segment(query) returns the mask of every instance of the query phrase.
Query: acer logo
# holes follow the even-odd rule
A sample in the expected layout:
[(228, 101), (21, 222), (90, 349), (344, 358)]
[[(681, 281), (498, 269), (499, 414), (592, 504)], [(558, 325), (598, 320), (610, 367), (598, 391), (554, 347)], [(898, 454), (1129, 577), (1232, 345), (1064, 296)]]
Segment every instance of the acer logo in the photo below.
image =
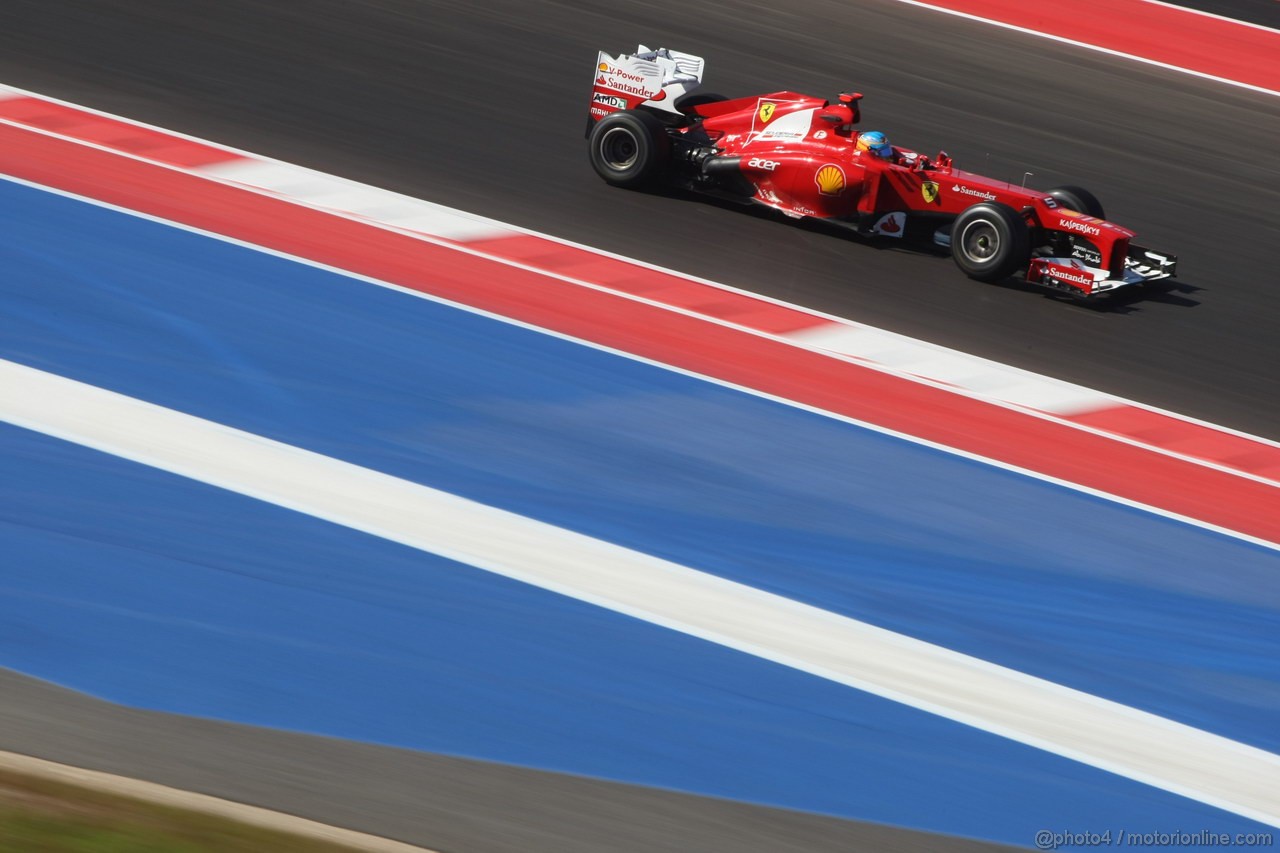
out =
[(1075, 231), (1089, 235), (1100, 235), (1100, 229), (1094, 226), (1074, 220), (1067, 220), (1060, 225), (1066, 230)]
[(753, 158), (748, 161), (749, 167), (771, 172), (777, 169), (780, 164), (776, 161), (759, 158)]

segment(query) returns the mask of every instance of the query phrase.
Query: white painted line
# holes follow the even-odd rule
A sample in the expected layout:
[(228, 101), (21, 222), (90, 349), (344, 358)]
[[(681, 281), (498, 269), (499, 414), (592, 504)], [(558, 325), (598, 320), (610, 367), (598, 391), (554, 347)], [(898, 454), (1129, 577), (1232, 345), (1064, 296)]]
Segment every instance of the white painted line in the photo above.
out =
[(1038, 37), (1170, 70), (1268, 95), (1280, 97), (1280, 91), (1238, 81), (1116, 50), (992, 19), (916, 0), (894, 0), (902, 3)]
[(983, 398), (994, 398), (1019, 406), (1064, 417), (1111, 407), (1116, 404), (1110, 396), (1082, 386), (1042, 376), (953, 350), (875, 328), (832, 323), (787, 334), (787, 338), (800, 344), (872, 362), (896, 373), (910, 374), (940, 383), (948, 383)]
[(163, 806), (215, 816), (239, 823), (291, 835), (313, 839), (372, 853), (435, 853), (427, 849), (380, 837), (328, 825), (291, 815), (131, 778), (61, 764), (11, 752), (0, 752), (0, 769), (24, 775)]
[[(846, 328), (893, 334), (904, 341), (912, 341), (920, 346), (941, 350), (946, 349), (930, 343), (887, 332), (843, 318), (721, 283), (698, 277), (540, 232), (436, 204), (392, 193), (413, 203), (427, 206), (418, 213), (392, 220), (370, 214), (349, 217), (425, 239), (431, 236), (458, 235), (451, 239), (462, 241), (514, 234), (531, 236), (652, 271), (681, 278), (687, 281), (785, 308)], [(239, 164), (231, 162), (198, 170), (187, 170), (116, 150), (105, 146), (51, 133), (12, 121), (6, 123), (65, 139), (176, 171), (215, 176), (223, 175), (220, 180), (239, 183), (257, 192), (267, 188), (244, 179), (252, 176), (249, 170), (238, 172), (237, 166), (266, 167), (266, 174), (278, 169), (294, 174), (301, 171), (318, 180), (363, 186), (342, 178), (297, 166), (156, 126), (13, 87), (0, 87), (24, 97), (33, 97), (118, 121), (221, 149), (244, 158)], [(1017, 401), (1006, 401), (981, 391), (987, 381), (977, 376), (978, 385), (971, 389), (957, 389), (999, 405), (1009, 402), (1016, 408), (1059, 414), (1078, 414), (1085, 410), (1077, 407), (1070, 394), (1065, 401), (1071, 408), (1061, 413), (1051, 408), (1055, 402), (1064, 399), (1061, 390), (1062, 381), (953, 350), (945, 350), (958, 358), (970, 359), (984, 364), (992, 371), (1016, 370), (1024, 376), (1023, 398), (1028, 400), (1045, 399), (1048, 407), (1043, 409), (1031, 403), (1025, 405)], [(1113, 395), (1098, 394), (1110, 401), (1111, 405), (1099, 405), (1098, 408), (1110, 408), (1114, 406), (1131, 406), (1204, 428), (1279, 449), (1280, 442), (1264, 438)], [(917, 373), (904, 373), (854, 355), (857, 361), (867, 366), (917, 381), (931, 382), (931, 377)], [(1253, 476), (1230, 467), (1208, 463), (1213, 467), (1232, 473)], [(1171, 452), (1171, 455), (1200, 463), (1208, 461)], [(520, 265), (524, 269), (555, 275), (532, 266)], [(622, 291), (609, 291), (625, 298), (636, 298)], [(932, 384), (957, 390), (948, 383), (939, 381)], [(505, 263), (511, 263), (491, 255), (475, 253)], [(1089, 430), (1100, 435), (1115, 435), (1102, 430)], [(1030, 388), (1038, 381), (1045, 385), (1039, 389)], [(305, 206), (316, 207), (303, 201), (294, 201)], [(239, 175), (241, 180), (225, 177), (229, 175)], [(323, 208), (339, 215), (345, 212)], [(566, 281), (575, 281), (563, 276), (555, 276)], [(832, 334), (838, 336), (841, 331), (833, 329)], [(1265, 482), (1272, 482), (1266, 478), (1255, 478)], [(1077, 428), (1081, 425), (1063, 421)], [(268, 189), (268, 194), (281, 195)], [(609, 289), (587, 284), (602, 290)], [(273, 177), (268, 182), (281, 180)], [(95, 204), (91, 199), (81, 199)]]
[[(400, 232), (419, 240), (513, 268), (533, 273), (626, 300), (678, 314), (754, 336), (840, 357), (840, 352), (811, 344), (800, 335), (771, 333), (665, 302), (521, 262), (429, 234), (405, 231), (378, 221), (365, 219), (348, 211), (321, 207), (310, 202), (257, 186), (236, 184), (248, 192), (280, 198), (294, 204), (374, 227)], [(1280, 481), (1203, 458), (1186, 454), (1124, 435), (1070, 420), (1053, 412), (1025, 406), (969, 387), (915, 372), (899, 370), (875, 361), (854, 356), (850, 358), (863, 367), (1019, 412), (1070, 428), (1141, 448), (1153, 453), (1269, 485), (1280, 485)], [(161, 163), (139, 155), (117, 151), (99, 143), (82, 140), (45, 129), (25, 126), (0, 117), (0, 124), (19, 126), (30, 132), (104, 151), (170, 171), (209, 177), (180, 167)], [(918, 341), (921, 351), (940, 351), (971, 360), (977, 358)], [(53, 190), (59, 194), (133, 214), (137, 212), (101, 204), (95, 200)], [(1027, 377), (1043, 378), (1045, 387), (1039, 390), (1046, 394), (1057, 381), (1026, 372)], [(48, 190), (49, 188), (0, 174), (0, 178)], [(949, 361), (949, 357), (939, 357), (929, 361), (933, 369)], [(156, 220), (188, 230), (197, 230), (169, 220)], [(993, 369), (1016, 370), (993, 362), (987, 362)], [(221, 235), (199, 232), (220, 239)], [(904, 341), (914, 341), (904, 336), (897, 336)]]
[[(1280, 35), (1279, 29), (1210, 12), (1161, 0), (1143, 0), (1152, 5), (1157, 5), (1184, 13), (1206, 17), (1241, 26), (1273, 33)], [(1277, 14), (1280, 14), (1280, 6), (1276, 6)], [(1270, 0), (1273, 4), (1276, 0)]]
[[(407, 287), (166, 219), (10, 176), (0, 175), (0, 179), (202, 236), (315, 268), (514, 326), (534, 331), (633, 361), (694, 378), (749, 395), (849, 424), (911, 443), (1096, 497), (1273, 550), (1280, 550), (1280, 543), (1271, 541), (1056, 477), (838, 413), (639, 355)], [(1065, 421), (1057, 422), (1144, 448), (1141, 443)], [(1224, 472), (1250, 479), (1270, 482), (1232, 469), (1222, 468)], [(1184, 457), (1189, 462), (1216, 467), (1190, 457)], [(701, 316), (664, 305), (669, 310)], [(1044, 420), (1055, 420), (1050, 416), (1040, 415)], [(506, 262), (523, 269), (529, 268)]]
[(516, 235), (520, 233), (495, 222), (387, 190), (339, 178), (309, 169), (276, 161), (258, 160), (234, 160), (195, 169), (196, 173), (221, 181), (237, 183), (250, 188), (259, 188), (312, 206), (349, 214), (378, 223), (414, 232), (416, 236), (443, 238), (458, 241), (477, 240)]
[(0, 360), (0, 420), (323, 519), (618, 612), (852, 687), (1272, 825), (1280, 827), (1280, 756), (1210, 733), (767, 592), (382, 473), (11, 362)]

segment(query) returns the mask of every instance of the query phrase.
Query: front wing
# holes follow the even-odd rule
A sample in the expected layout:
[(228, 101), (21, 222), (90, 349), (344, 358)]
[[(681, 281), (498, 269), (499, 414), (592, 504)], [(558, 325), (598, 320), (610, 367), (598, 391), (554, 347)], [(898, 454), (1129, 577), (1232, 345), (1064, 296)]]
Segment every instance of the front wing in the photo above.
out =
[(1123, 268), (1116, 276), (1106, 269), (1084, 265), (1078, 259), (1053, 257), (1033, 258), (1026, 274), (1029, 282), (1064, 291), (1078, 297), (1091, 298), (1128, 286), (1144, 284), (1176, 276), (1177, 258), (1166, 253), (1158, 253), (1137, 245), (1129, 245)]

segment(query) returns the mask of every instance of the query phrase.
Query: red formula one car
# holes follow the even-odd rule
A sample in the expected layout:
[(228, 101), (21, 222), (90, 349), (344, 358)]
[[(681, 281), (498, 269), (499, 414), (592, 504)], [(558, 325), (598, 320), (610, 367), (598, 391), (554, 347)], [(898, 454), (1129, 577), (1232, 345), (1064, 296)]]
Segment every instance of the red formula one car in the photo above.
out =
[(949, 247), (955, 263), (968, 276), (983, 281), (1001, 281), (1017, 274), (1028, 282), (1084, 299), (1174, 276), (1177, 258), (1133, 244), (1134, 232), (1106, 220), (1099, 201), (1083, 188), (1065, 186), (1041, 192), (957, 169), (945, 152), (931, 158), (888, 144), (881, 133), (859, 134), (861, 93), (842, 93), (836, 103), (788, 91), (731, 99), (702, 92), (703, 58), (667, 49), (650, 50), (641, 45), (633, 55), (598, 54), (587, 132), (592, 166), (604, 181), (620, 187), (643, 187), (670, 183), (776, 209), (794, 218), (811, 217), (845, 225), (866, 236), (898, 238), (923, 226), (938, 246)]

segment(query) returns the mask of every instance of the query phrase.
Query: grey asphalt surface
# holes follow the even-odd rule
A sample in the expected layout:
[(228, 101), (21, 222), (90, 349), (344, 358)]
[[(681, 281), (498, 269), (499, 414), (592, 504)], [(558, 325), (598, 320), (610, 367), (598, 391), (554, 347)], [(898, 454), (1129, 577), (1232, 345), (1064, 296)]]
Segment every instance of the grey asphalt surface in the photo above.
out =
[(1275, 0), (1163, 0), (1172, 4), (1215, 14), (1275, 29), (1280, 29), (1280, 3)]
[[(1280, 438), (1280, 276), (1274, 256), (1280, 215), (1280, 99), (884, 0), (810, 0), (773, 6), (748, 2), (601, 4), (580, 0), (470, 2), (466, 0), (190, 0), (179, 5), (163, 0), (7, 0), (0, 16), (0, 77), (9, 82), (814, 307), (1272, 438)], [(715, 203), (634, 193), (606, 187), (588, 168), (582, 132), (595, 50), (627, 51), (640, 41), (697, 51), (708, 58), (707, 88), (734, 96), (784, 87), (832, 96), (851, 86), (867, 93), (864, 126), (885, 129), (897, 143), (928, 152), (945, 147), (962, 167), (1016, 180), (1033, 171), (1033, 185), (1081, 184), (1099, 195), (1112, 218), (1135, 229), (1146, 244), (1181, 256), (1178, 288), (1104, 312), (1068, 304), (1030, 289), (985, 285), (962, 278), (949, 258), (876, 247)]]
[[(803, 0), (792, 4), (647, 2), (347, 0), (7, 0), (0, 8), (0, 81), (486, 215), (933, 341), (1269, 437), (1280, 438), (1280, 277), (1274, 265), (1280, 204), (1280, 100), (883, 0)], [(1101, 197), (1111, 217), (1181, 258), (1182, 279), (1174, 289), (1103, 312), (1062, 302), (1029, 289), (978, 284), (962, 278), (948, 258), (867, 244), (711, 202), (618, 191), (601, 184), (588, 167), (581, 133), (595, 50), (628, 51), (639, 41), (698, 52), (708, 58), (707, 88), (733, 96), (785, 88), (831, 96), (850, 87), (865, 91), (864, 122), (921, 151), (948, 150), (962, 167), (1016, 180), (1031, 170), (1033, 185), (1083, 184)], [(979, 847), (903, 831), (466, 761), (121, 709), (10, 674), (0, 674), (0, 747), (246, 801), (448, 850), (965, 850)]]
[(1011, 848), (887, 827), (514, 767), (125, 708), (0, 669), (0, 748), (248, 803), (452, 853), (846, 853), (863, 850), (891, 853), (990, 853)]

